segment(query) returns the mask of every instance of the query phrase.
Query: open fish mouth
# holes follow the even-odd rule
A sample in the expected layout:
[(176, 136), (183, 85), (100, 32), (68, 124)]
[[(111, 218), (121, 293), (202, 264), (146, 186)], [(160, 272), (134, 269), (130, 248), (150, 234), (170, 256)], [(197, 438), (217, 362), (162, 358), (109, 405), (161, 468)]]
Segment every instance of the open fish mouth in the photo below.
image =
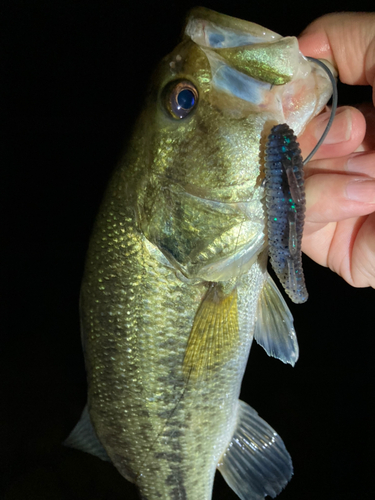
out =
[[(239, 118), (244, 117), (250, 112), (258, 111), (268, 113), (270, 119), (274, 118), (276, 123), (287, 123), (297, 136), (301, 133), (306, 123), (322, 109), (329, 98), (331, 91), (324, 70), (311, 64), (299, 51), (297, 37), (283, 37), (256, 24), (217, 14), (203, 8), (197, 8), (190, 12), (185, 29), (185, 37), (188, 37), (201, 48), (210, 63), (212, 76), (211, 87), (218, 93), (215, 97), (219, 101), (224, 113)], [(221, 93), (232, 96), (243, 101), (242, 107), (227, 109), (220, 97)]]

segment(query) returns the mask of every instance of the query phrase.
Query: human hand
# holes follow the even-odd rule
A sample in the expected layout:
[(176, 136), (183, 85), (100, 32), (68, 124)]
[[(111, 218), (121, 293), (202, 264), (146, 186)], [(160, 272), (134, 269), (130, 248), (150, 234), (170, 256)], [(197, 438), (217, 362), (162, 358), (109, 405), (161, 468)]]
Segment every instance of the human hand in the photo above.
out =
[[(360, 106), (364, 114), (358, 109), (347, 106), (338, 109), (331, 129), (323, 144), (305, 168), (307, 210), (302, 247), (303, 251), (318, 263), (331, 269), (340, 275), (352, 286), (359, 287), (375, 286), (375, 110), (372, 104)], [(352, 85), (371, 85), (373, 89), (373, 104), (375, 104), (375, 13), (340, 13), (325, 16), (316, 20), (306, 28), (299, 38), (300, 49), (304, 55), (327, 60), (337, 68), (340, 80), (344, 83)], [(322, 134), (331, 112), (327, 111), (313, 119), (299, 139), (303, 157), (307, 156)]]

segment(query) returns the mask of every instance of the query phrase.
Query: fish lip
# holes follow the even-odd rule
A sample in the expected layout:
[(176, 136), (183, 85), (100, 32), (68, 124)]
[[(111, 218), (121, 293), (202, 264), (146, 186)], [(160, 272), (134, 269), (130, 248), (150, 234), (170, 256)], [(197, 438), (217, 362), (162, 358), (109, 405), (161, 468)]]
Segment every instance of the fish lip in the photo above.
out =
[(183, 31), (184, 35), (202, 47), (210, 48), (215, 47), (215, 43), (209, 33), (223, 37), (224, 31), (228, 38), (224, 34), (225, 47), (237, 47), (253, 43), (258, 43), (274, 41), (281, 38), (281, 35), (258, 24), (231, 16), (225, 15), (204, 7), (195, 7), (189, 11), (186, 19), (186, 23)]

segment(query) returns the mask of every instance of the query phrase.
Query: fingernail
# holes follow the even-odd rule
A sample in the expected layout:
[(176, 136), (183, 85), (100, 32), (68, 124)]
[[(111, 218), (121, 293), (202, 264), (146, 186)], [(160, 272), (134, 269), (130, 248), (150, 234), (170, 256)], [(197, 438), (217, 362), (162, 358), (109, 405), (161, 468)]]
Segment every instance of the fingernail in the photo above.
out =
[[(327, 136), (324, 141), (324, 144), (335, 144), (348, 141), (351, 136), (352, 124), (351, 113), (349, 109), (342, 108), (337, 111), (332, 125), (329, 131)], [(316, 139), (319, 140), (324, 132), (329, 120), (330, 116), (330, 112), (321, 115), (322, 120), (317, 126), (315, 132)]]
[(375, 203), (375, 180), (368, 180), (358, 179), (352, 181), (347, 185), (346, 190), (346, 195), (348, 199), (365, 203)]
[(373, 151), (369, 152), (358, 152), (351, 155), (348, 159), (345, 168), (346, 172), (360, 172), (369, 176), (375, 176), (375, 155)]

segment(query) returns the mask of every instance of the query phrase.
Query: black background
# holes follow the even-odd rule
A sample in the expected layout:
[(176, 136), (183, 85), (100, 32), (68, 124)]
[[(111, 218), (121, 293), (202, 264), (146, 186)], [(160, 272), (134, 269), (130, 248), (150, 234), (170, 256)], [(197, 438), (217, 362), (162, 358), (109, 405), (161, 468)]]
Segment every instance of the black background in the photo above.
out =
[[(144, 91), (154, 65), (176, 45), (185, 14), (196, 2), (94, 1), (9, 1), (1, 2), (1, 116), (7, 127), (2, 134), (1, 198), (6, 202), (1, 214), (5, 223), (1, 235), (3, 285), (1, 322), (0, 399), (1, 410), (0, 437), (0, 498), (8, 500), (60, 499), (95, 500), (137, 499), (136, 490), (108, 463), (61, 445), (79, 417), (86, 400), (85, 374), (79, 335), (78, 297), (85, 253), (93, 220), (106, 184), (141, 105)], [(374, 348), (374, 290), (352, 288), (337, 276), (305, 258), (305, 269), (310, 298), (306, 305), (291, 305), (300, 346), (300, 359), (294, 369), (266, 356), (262, 349), (254, 344), (241, 394), (282, 436), (294, 460), (295, 476), (280, 497), (284, 500), (350, 500), (374, 498), (374, 379), (372, 367)], [(204, 5), (227, 14), (256, 22), (284, 35), (297, 35), (310, 22), (324, 13), (340, 10), (371, 10), (372, 2), (313, 1), (265, 2), (207, 0)], [(341, 105), (370, 100), (371, 90), (340, 86)], [(236, 496), (217, 474), (213, 500), (234, 500)]]

